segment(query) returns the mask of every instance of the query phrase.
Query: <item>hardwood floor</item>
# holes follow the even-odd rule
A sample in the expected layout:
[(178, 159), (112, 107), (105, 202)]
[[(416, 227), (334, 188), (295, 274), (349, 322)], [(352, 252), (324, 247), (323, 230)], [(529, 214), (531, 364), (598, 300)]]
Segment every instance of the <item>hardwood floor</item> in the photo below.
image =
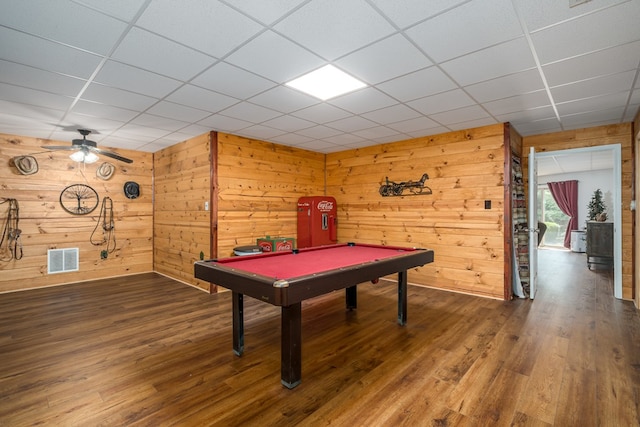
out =
[(358, 311), (345, 311), (342, 291), (303, 303), (303, 383), (291, 391), (280, 385), (279, 309), (249, 298), (245, 299), (245, 355), (234, 357), (231, 347), (231, 293), (209, 295), (156, 274), (149, 274), (0, 295), (0, 425), (127, 426), (285, 425), (334, 426), (502, 426), (640, 426), (640, 318), (632, 303), (614, 300), (610, 272), (587, 270), (583, 253), (540, 251), (541, 283), (536, 300), (496, 301), (410, 286), (408, 324), (404, 327), (397, 326), (395, 287), (387, 283), (360, 285)]

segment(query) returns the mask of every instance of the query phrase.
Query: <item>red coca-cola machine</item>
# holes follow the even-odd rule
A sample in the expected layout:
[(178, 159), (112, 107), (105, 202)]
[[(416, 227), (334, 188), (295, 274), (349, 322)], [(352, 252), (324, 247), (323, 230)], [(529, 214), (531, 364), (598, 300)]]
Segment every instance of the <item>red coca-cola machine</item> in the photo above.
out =
[(325, 245), (337, 243), (337, 206), (335, 198), (328, 196), (310, 196), (299, 198), (297, 206), (297, 248)]

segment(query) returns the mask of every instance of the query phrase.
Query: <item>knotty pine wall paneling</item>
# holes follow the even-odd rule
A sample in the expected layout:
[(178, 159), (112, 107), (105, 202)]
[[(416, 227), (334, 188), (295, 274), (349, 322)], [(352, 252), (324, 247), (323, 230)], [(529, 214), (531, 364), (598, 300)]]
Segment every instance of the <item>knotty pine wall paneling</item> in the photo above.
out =
[[(55, 141), (0, 133), (0, 198), (13, 198), (18, 200), (23, 258), (19, 260), (0, 261), (0, 292), (13, 291), (152, 271), (152, 234), (153, 220), (152, 197), (152, 153), (118, 149), (113, 150), (134, 161), (131, 165), (102, 156), (97, 163), (87, 165), (76, 163), (69, 159), (69, 151), (50, 151), (42, 149), (42, 145), (71, 145), (71, 141)], [(98, 207), (88, 215), (71, 215), (60, 206), (59, 199), (61, 191), (70, 184), (86, 184), (95, 189), (100, 199)], [(93, 246), (89, 239), (96, 226), (104, 196), (112, 198), (115, 223), (116, 250), (105, 259), (101, 259), (101, 251), (107, 246)], [(47, 250), (64, 248), (79, 248), (79, 271), (53, 274), (47, 274)], [(34, 175), (21, 175), (9, 161), (18, 155), (34, 155), (40, 168)], [(96, 178), (96, 168), (105, 161), (113, 164), (117, 168), (109, 181)], [(123, 186), (126, 181), (135, 181), (140, 185), (141, 193), (139, 198), (131, 200), (124, 197)], [(8, 204), (0, 204), (0, 225), (5, 226)], [(102, 235), (100, 226), (94, 237), (101, 241)]]
[[(531, 147), (535, 147), (536, 153), (613, 144), (621, 144), (621, 158), (622, 206), (616, 208), (621, 209), (622, 223), (622, 293), (623, 299), (633, 300), (633, 233), (632, 212), (629, 207), (632, 199), (633, 171), (633, 150), (632, 123), (623, 123), (625, 124), (610, 125), (545, 134), (523, 137), (523, 152), (528, 153)], [(525, 183), (525, 187), (528, 187), (528, 157), (523, 157), (523, 164)]]
[[(329, 154), (326, 161), (327, 193), (336, 197), (338, 208), (338, 241), (353, 241), (377, 244), (423, 247), (435, 250), (435, 262), (410, 272), (409, 280), (413, 283), (431, 287), (501, 299), (505, 296), (504, 217), (505, 126), (495, 125)], [(432, 195), (405, 195), (397, 197), (382, 197), (378, 191), (386, 177), (395, 182), (417, 180), (426, 172), (430, 178), (424, 184), (432, 189)], [(485, 200), (491, 201), (491, 209), (485, 209)]]
[(633, 282), (634, 300), (636, 308), (640, 308), (640, 239), (636, 228), (640, 223), (640, 206), (638, 206), (638, 194), (640, 194), (640, 173), (637, 172), (640, 165), (640, 107), (635, 116), (632, 128), (633, 141), (632, 145), (634, 162), (633, 169), (633, 173), (634, 179), (632, 199), (635, 200), (636, 206), (633, 215), (633, 252), (634, 250), (633, 258), (634, 262), (633, 275)]
[(218, 137), (217, 163), (215, 167), (218, 184), (217, 214), (218, 240), (218, 257), (232, 256), (234, 246), (256, 245), (256, 239), (268, 236), (297, 237), (297, 201), (302, 196), (325, 195), (325, 154), (245, 138), (219, 132)]
[[(195, 279), (193, 275), (193, 264), (200, 259), (200, 252), (206, 260), (215, 256), (211, 243), (213, 239), (212, 214), (215, 210), (215, 200), (211, 201), (211, 145), (216, 137), (216, 132), (210, 132), (174, 145), (154, 153), (154, 251), (153, 263), (155, 271), (196, 287), (209, 291), (209, 283)], [(209, 202), (209, 210), (205, 210), (205, 202)]]

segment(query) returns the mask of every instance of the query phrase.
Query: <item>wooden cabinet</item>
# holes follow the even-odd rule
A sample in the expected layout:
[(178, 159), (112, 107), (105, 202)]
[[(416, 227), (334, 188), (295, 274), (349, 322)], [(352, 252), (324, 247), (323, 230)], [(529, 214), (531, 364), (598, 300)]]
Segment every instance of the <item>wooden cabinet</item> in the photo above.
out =
[(601, 222), (587, 221), (586, 240), (586, 246), (587, 264), (590, 269), (593, 264), (602, 264), (613, 267), (613, 238), (614, 236), (613, 223), (609, 222)]

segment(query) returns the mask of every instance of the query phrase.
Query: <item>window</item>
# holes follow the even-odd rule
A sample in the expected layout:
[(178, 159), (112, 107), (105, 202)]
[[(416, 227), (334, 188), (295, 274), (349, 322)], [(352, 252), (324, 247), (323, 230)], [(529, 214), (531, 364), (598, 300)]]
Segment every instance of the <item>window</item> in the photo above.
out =
[(541, 246), (553, 246), (564, 247), (564, 241), (568, 223), (570, 218), (560, 210), (552, 196), (546, 184), (538, 186), (537, 200), (538, 198), (537, 215), (539, 221), (544, 222), (547, 228), (542, 241)]

